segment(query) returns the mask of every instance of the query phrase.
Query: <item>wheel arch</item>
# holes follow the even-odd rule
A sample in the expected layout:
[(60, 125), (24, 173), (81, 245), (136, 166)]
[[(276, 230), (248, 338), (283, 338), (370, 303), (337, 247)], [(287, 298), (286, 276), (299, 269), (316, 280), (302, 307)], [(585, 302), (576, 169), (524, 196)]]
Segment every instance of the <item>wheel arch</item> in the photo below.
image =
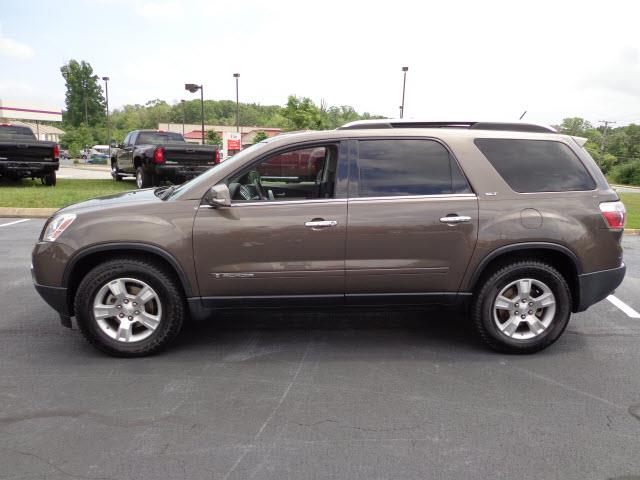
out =
[(159, 263), (167, 268), (170, 272), (174, 274), (181, 287), (186, 299), (193, 296), (193, 289), (190, 281), (179, 263), (172, 255), (161, 248), (154, 245), (139, 243), (110, 243), (88, 247), (76, 253), (69, 261), (63, 275), (62, 281), (63, 287), (67, 288), (67, 302), (70, 314), (74, 316), (73, 305), (75, 294), (82, 278), (94, 267), (100, 263), (116, 256), (133, 256), (137, 259), (145, 259)]
[(484, 278), (505, 264), (526, 259), (533, 259), (546, 262), (555, 268), (562, 274), (569, 285), (572, 296), (572, 311), (577, 311), (580, 301), (580, 290), (579, 275), (583, 273), (582, 265), (577, 255), (567, 247), (559, 244), (543, 242), (528, 242), (500, 247), (485, 256), (475, 269), (468, 283), (470, 291), (476, 291)]

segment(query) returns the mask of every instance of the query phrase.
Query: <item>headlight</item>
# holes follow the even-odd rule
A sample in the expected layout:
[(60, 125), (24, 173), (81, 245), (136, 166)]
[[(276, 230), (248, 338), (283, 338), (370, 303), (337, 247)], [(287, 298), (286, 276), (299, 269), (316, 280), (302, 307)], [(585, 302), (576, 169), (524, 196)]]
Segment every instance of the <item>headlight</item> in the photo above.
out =
[(47, 226), (43, 236), (43, 240), (48, 241), (56, 241), (61, 234), (67, 229), (76, 218), (76, 214), (63, 214), (56, 216), (51, 220)]

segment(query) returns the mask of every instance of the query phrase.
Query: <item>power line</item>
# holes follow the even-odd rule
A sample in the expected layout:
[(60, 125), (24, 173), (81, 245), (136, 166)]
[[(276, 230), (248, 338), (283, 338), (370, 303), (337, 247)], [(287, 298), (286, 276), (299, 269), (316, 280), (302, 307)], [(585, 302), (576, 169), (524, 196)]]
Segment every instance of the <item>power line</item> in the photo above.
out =
[(600, 148), (600, 154), (603, 155), (605, 150), (606, 141), (607, 129), (610, 123), (611, 124), (615, 124), (618, 122), (614, 121), (604, 120), (599, 120), (598, 122), (604, 125)]

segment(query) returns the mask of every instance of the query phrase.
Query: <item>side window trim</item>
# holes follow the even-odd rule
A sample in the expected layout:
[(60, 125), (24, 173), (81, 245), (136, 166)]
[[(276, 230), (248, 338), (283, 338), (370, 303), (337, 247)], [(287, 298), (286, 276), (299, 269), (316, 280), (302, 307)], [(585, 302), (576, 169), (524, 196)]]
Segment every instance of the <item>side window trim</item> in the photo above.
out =
[(267, 201), (262, 200), (256, 201), (244, 201), (232, 200), (232, 207), (268, 205), (272, 206), (277, 205), (283, 205), (309, 203), (338, 203), (347, 201), (348, 177), (349, 166), (348, 163), (349, 157), (347, 149), (347, 141), (343, 139), (328, 139), (320, 141), (308, 141), (282, 147), (265, 153), (256, 158), (248, 164), (232, 172), (219, 182), (228, 184), (231, 179), (237, 176), (248, 172), (261, 163), (275, 156), (298, 150), (319, 147), (328, 147), (335, 146), (337, 153), (337, 166), (335, 182), (334, 198), (307, 199), (289, 200)]
[[(477, 198), (477, 195), (467, 175), (455, 155), (447, 144), (439, 138), (432, 137), (412, 136), (381, 136), (379, 137), (361, 137), (349, 140), (349, 161), (350, 169), (348, 195), (348, 199), (377, 200), (388, 199), (386, 200), (399, 199), (403, 200), (410, 199), (459, 197), (462, 198)], [(435, 142), (442, 146), (447, 152), (449, 159), (449, 169), (451, 173), (452, 188), (453, 186), (453, 168), (456, 167), (469, 190), (469, 193), (426, 194), (387, 196), (360, 196), (359, 180), (360, 176), (359, 157), (359, 142), (371, 140), (422, 140)]]

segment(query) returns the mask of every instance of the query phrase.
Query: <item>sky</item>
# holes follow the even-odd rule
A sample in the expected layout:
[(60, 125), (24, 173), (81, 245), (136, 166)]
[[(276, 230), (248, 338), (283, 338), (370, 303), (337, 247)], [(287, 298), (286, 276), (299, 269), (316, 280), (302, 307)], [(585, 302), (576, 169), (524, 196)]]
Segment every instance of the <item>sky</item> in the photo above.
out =
[(235, 99), (234, 72), (240, 72), (240, 102), (284, 105), (289, 94), (304, 96), (329, 105), (351, 105), (357, 110), (397, 118), (402, 95), (402, 66), (408, 66), (404, 117), (427, 120), (517, 120), (526, 109), (525, 120), (556, 124), (566, 117), (580, 116), (596, 124), (600, 120), (640, 123), (640, 34), (636, 25), (640, 14), (640, 1), (492, 1), (424, 1), (274, 0), (267, 2), (248, 0), (65, 0), (56, 1), (0, 0), (0, 98), (64, 106), (65, 85), (58, 69), (70, 59), (89, 61), (98, 76), (110, 76), (109, 97), (111, 109), (160, 98), (171, 103), (198, 97), (184, 90), (184, 83), (202, 83), (207, 99)]

